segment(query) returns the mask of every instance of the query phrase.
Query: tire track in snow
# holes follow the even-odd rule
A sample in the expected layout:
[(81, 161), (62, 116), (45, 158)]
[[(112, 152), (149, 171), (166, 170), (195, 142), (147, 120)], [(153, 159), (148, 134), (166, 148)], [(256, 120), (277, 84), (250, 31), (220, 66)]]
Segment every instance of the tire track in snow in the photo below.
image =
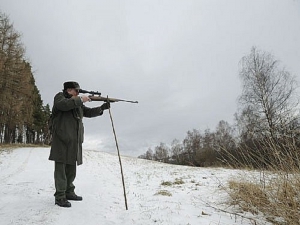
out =
[[(52, 197), (54, 192), (49, 184), (52, 185), (52, 179), (50, 179), (51, 183), (48, 182), (48, 177), (52, 177), (52, 168), (48, 169), (45, 163), (41, 164), (39, 162), (47, 159), (44, 153), (44, 149), (33, 148), (29, 149), (17, 149), (6, 156), (0, 168), (0, 196), (0, 203), (2, 202), (2, 207), (0, 207), (0, 218), (5, 215), (11, 215), (9, 220), (4, 221), (4, 224), (11, 225), (21, 225), (26, 224), (28, 225), (41, 224), (45, 225), (50, 224), (57, 224), (57, 218), (62, 213), (60, 208), (54, 204), (54, 197)], [(10, 205), (14, 205), (14, 209), (18, 211), (18, 216), (14, 215), (14, 210), (9, 210)], [(45, 176), (37, 177), (32, 175), (37, 171), (38, 171)], [(26, 207), (22, 207), (22, 202), (26, 202)], [(17, 202), (21, 202), (19, 207)]]
[[(6, 169), (11, 168), (11, 166), (17, 167), (14, 169), (10, 172), (8, 174), (4, 173), (2, 174), (6, 174), (5, 176), (1, 177), (0, 178), (0, 183), (4, 183), (5, 182), (9, 179), (17, 175), (22, 172), (28, 163), (30, 157), (32, 152), (32, 149), (30, 149), (27, 156), (24, 161), (19, 164), (20, 165), (15, 165), (16, 162), (16, 161), (19, 162), (19, 160), (13, 161), (14, 160), (9, 160), (10, 163), (9, 164), (5, 166), (6, 168)], [(13, 164), (10, 162), (15, 162), (14, 164)], [(6, 171), (2, 169), (1, 169), (1, 171)]]

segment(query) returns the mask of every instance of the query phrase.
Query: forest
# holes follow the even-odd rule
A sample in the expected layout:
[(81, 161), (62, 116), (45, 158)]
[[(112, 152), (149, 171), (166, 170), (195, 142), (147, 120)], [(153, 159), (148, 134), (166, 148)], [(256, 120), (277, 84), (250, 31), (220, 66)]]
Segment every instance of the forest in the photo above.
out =
[(10, 21), (8, 16), (0, 12), (0, 103), (0, 144), (11, 144), (15, 143), (32, 144), (49, 144), (48, 125), (48, 119), (50, 115), (50, 109), (49, 105), (44, 105), (38, 88), (35, 83), (35, 79), (30, 62), (26, 59), (25, 48), (21, 40), (21, 34), (16, 31)]

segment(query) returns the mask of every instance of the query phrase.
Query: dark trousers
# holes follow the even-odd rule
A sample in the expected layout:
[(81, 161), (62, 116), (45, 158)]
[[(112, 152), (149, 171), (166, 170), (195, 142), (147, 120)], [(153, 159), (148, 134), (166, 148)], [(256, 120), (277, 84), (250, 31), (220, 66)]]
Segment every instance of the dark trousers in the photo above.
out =
[(55, 187), (56, 191), (54, 195), (56, 199), (66, 198), (66, 194), (73, 194), (74, 192), (75, 187), (73, 183), (75, 179), (76, 175), (76, 165), (70, 165), (58, 162), (55, 162), (54, 178), (55, 182)]

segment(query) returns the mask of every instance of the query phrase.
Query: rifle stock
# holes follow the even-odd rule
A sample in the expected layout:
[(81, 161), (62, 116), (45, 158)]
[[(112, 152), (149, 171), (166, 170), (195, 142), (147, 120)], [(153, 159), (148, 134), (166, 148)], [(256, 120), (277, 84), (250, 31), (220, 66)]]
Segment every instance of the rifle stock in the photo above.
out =
[(91, 100), (92, 101), (97, 101), (112, 102), (120, 102), (120, 101), (132, 103), (138, 103), (138, 101), (124, 100), (123, 99), (111, 98), (99, 96), (90, 95), (89, 97)]

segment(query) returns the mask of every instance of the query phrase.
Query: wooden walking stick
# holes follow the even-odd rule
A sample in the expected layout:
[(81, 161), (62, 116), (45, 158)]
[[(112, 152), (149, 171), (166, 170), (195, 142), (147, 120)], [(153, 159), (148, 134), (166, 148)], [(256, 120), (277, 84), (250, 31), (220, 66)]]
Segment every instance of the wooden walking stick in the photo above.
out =
[[(123, 188), (125, 203), (126, 210), (128, 210), (127, 201), (126, 194), (125, 185), (123, 172), (121, 159), (119, 149), (116, 135), (113, 121), (110, 106), (109, 108), (109, 113), (112, 126), (113, 131), (116, 144), (116, 146), (118, 154), (120, 166), (122, 179)], [(109, 99), (107, 95), (107, 102), (109, 102)]]

